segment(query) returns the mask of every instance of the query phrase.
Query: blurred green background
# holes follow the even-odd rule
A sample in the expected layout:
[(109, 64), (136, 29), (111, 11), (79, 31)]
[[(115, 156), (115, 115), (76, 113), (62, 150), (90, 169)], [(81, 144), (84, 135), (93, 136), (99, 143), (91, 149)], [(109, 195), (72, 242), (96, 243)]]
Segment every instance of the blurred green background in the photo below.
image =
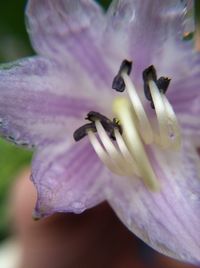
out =
[[(25, 0), (18, 0), (16, 1), (11, 0), (7, 1), (1, 1), (0, 4), (0, 62), (6, 62), (14, 60), (18, 58), (33, 54), (25, 29), (24, 20), (24, 12)], [(8, 192), (12, 185), (11, 184), (19, 171), (23, 168), (23, 166), (29, 165), (31, 157), (31, 153), (21, 149), (4, 141), (0, 138), (0, 220), (0, 241), (4, 239), (9, 233), (8, 215), (9, 211), (7, 208), (7, 204)]]

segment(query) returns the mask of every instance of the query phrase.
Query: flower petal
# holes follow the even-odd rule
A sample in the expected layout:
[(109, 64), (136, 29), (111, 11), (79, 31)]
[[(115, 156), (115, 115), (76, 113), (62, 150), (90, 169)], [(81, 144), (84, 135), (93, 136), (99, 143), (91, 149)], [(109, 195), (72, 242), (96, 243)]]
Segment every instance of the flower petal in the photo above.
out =
[(102, 10), (98, 4), (91, 0), (56, 0), (58, 1), (50, 0), (29, 0), (26, 11), (27, 21), (27, 29), (31, 38), (33, 46), (39, 54), (61, 62), (65, 64), (69, 62), (73, 62), (73, 64), (81, 65), (91, 78), (100, 84), (104, 81), (110, 82), (110, 72), (103, 56), (103, 52), (99, 42), (104, 23)]
[[(120, 46), (121, 44), (121, 50), (125, 49), (127, 56), (133, 60), (135, 68), (135, 76), (136, 78), (140, 77), (143, 70), (148, 66), (154, 63), (156, 58), (161, 59), (159, 56), (165, 48), (165, 43), (172, 39), (174, 43), (182, 41), (183, 30), (184, 26), (183, 21), (186, 10), (185, 5), (179, 0), (165, 0), (167, 1), (151, 0), (142, 1), (134, 0), (115, 0), (108, 11), (107, 26), (107, 31), (112, 38), (117, 35), (119, 40), (121, 38)], [(168, 54), (169, 58), (170, 54)]]
[(192, 135), (195, 139), (195, 144), (200, 144), (200, 104), (200, 93), (199, 89), (200, 81), (200, 55), (197, 51), (192, 50), (190, 46), (185, 46), (184, 42), (175, 45), (174, 43), (166, 43), (166, 48), (160, 56), (161, 61), (158, 60), (155, 66), (159, 68), (157, 68), (158, 77), (163, 76), (169, 77), (171, 80), (169, 88), (166, 95), (170, 102), (179, 120), (180, 124), (182, 128), (182, 132)]
[(125, 180), (116, 178), (113, 182), (112, 193), (110, 190), (108, 196), (111, 205), (118, 215), (128, 228), (153, 248), (162, 253), (180, 260), (196, 263), (200, 263), (200, 257), (199, 253), (200, 247), (200, 175), (199, 171), (200, 165), (200, 159), (190, 142), (185, 141), (181, 152), (173, 153), (162, 152), (156, 148), (149, 150), (149, 154), (152, 164), (157, 175), (160, 180), (162, 188), (160, 192), (150, 192), (135, 178)]
[(55, 212), (71, 212), (80, 213), (86, 209), (91, 207), (101, 202), (105, 199), (102, 185), (104, 180), (104, 169), (102, 165), (88, 141), (86, 139), (75, 144), (72, 142), (65, 141), (44, 148), (38, 151), (33, 164), (32, 179), (37, 189), (38, 195), (38, 199), (36, 207), (35, 216), (38, 217), (49, 215)]
[[(196, 57), (194, 57), (192, 54), (191, 57), (188, 57), (188, 61), (183, 61), (182, 67), (184, 64), (184, 62), (188, 63), (188, 66), (185, 66), (185, 72), (181, 75), (176, 77), (176, 76), (172, 79), (169, 91), (167, 94), (168, 98), (174, 109), (182, 127), (182, 132), (194, 135), (198, 138), (200, 144), (200, 103), (200, 93), (199, 89), (200, 83), (200, 56), (196, 55)], [(196, 64), (194, 58), (195, 60), (196, 59)]]
[[(53, 141), (68, 135), (69, 137), (75, 129), (81, 125), (80, 119), (84, 118), (87, 112), (98, 106), (91, 94), (90, 90), (86, 91), (84, 82), (81, 78), (81, 73), (76, 78), (72, 70), (63, 69), (58, 65), (46, 59), (39, 57), (35, 57), (21, 60), (8, 65), (1, 66), (0, 73), (0, 132), (11, 141), (17, 144), (26, 145), (30, 146)], [(78, 90), (80, 86), (79, 82), (80, 80), (85, 90)]]

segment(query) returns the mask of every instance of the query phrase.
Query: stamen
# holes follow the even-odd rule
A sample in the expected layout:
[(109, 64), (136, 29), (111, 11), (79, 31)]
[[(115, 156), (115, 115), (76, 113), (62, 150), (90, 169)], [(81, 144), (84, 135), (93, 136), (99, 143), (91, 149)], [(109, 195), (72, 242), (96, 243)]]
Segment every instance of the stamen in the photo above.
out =
[(153, 131), (150, 124), (149, 120), (146, 114), (142, 104), (135, 88), (130, 78), (130, 77), (125, 74), (122, 75), (122, 76), (126, 85), (126, 88), (131, 101), (132, 102), (133, 110), (135, 113), (137, 117), (139, 124), (140, 132), (146, 144), (149, 144), (153, 142)]
[(167, 77), (160, 77), (156, 82), (156, 84), (160, 92), (163, 92), (161, 93), (165, 94), (169, 86), (171, 79), (170, 79)]
[[(174, 112), (171, 105), (169, 103), (163, 93), (160, 93), (155, 82), (151, 80), (150, 79), (149, 84), (150, 92), (152, 97), (153, 103), (154, 104), (158, 122), (159, 130), (160, 135), (159, 135), (155, 133), (155, 142), (164, 148), (177, 148), (178, 143), (180, 146), (180, 133), (177, 120)], [(176, 141), (176, 146), (174, 146), (174, 142), (171, 138), (172, 136), (176, 137), (177, 143)], [(169, 136), (169, 127), (170, 126), (171, 133)]]
[(77, 129), (73, 134), (73, 137), (75, 141), (79, 141), (80, 140), (86, 136), (87, 136), (88, 132), (88, 130), (93, 130), (91, 131), (96, 132), (96, 127), (94, 123), (89, 123), (87, 124), (86, 124)]
[(88, 116), (84, 119), (91, 121), (91, 122), (95, 122), (97, 120), (101, 120), (99, 121), (110, 123), (111, 121), (110, 119), (103, 115), (99, 113), (94, 111), (90, 111), (87, 115)]
[(167, 119), (167, 123), (166, 125), (168, 133), (168, 136), (170, 140), (171, 145), (170, 147), (176, 150), (177, 150), (180, 148), (181, 144), (181, 134), (179, 125), (177, 119), (176, 115), (172, 107), (167, 98), (163, 95), (161, 95), (162, 97), (165, 108)]
[(111, 139), (115, 140), (114, 132), (114, 128), (118, 128), (121, 134), (122, 131), (121, 127), (117, 121), (116, 122), (116, 118), (115, 120), (114, 118), (112, 122), (110, 119), (103, 115), (97, 112), (92, 111), (88, 113), (86, 119), (94, 123), (98, 120), (100, 121), (105, 129), (109, 134), (110, 138), (113, 138)]
[(116, 86), (115, 90), (120, 91), (126, 89), (130, 99), (122, 98), (116, 98), (113, 103), (113, 112), (116, 117), (112, 120), (101, 114), (91, 110), (87, 115), (86, 119), (91, 122), (84, 125), (74, 132), (74, 139), (78, 141), (87, 135), (95, 151), (103, 163), (114, 173), (121, 176), (137, 176), (142, 179), (145, 185), (150, 189), (155, 191), (160, 189), (159, 181), (153, 169), (144, 146), (144, 144), (150, 144), (154, 143), (165, 149), (169, 148), (176, 149), (180, 148), (181, 140), (180, 130), (175, 113), (171, 105), (165, 95), (170, 82), (169, 78), (163, 76), (157, 79), (156, 71), (153, 65), (144, 70), (143, 74), (144, 86), (144, 92), (146, 97), (150, 102), (155, 111), (157, 122), (157, 127), (151, 122), (137, 93), (137, 91), (129, 76), (131, 68), (131, 62), (124, 60), (118, 73), (113, 82)]
[(95, 123), (98, 119), (100, 121), (105, 129), (109, 134), (109, 137), (115, 140), (114, 131), (115, 128), (118, 128), (120, 133), (122, 133), (122, 129), (118, 121), (114, 118), (112, 122), (110, 119), (103, 115), (99, 113), (94, 111), (90, 111), (85, 119), (93, 123), (88, 123), (82, 126), (75, 131), (74, 130), (73, 137), (75, 141), (77, 141), (81, 140), (83, 138), (87, 135), (88, 131), (88, 130), (92, 130), (94, 132), (98, 131), (96, 129)]
[(149, 161), (138, 132), (137, 128), (131, 115), (131, 106), (127, 99), (123, 98), (116, 98), (113, 103), (113, 111), (123, 124), (123, 137), (126, 144), (131, 154), (135, 160), (137, 165), (139, 169), (139, 173), (141, 174), (141, 177), (147, 187), (154, 191), (159, 189), (159, 185), (158, 181)]
[[(101, 160), (110, 170), (118, 175), (123, 176), (128, 176), (139, 175), (139, 172), (135, 163), (129, 152), (126, 153), (126, 157), (117, 150), (114, 145), (109, 138), (101, 123), (98, 121), (96, 121), (96, 126), (99, 137), (103, 145), (103, 147), (95, 135), (92, 131), (88, 131), (88, 136), (91, 143), (95, 151)], [(119, 140), (121, 135), (118, 130), (119, 129), (115, 128), (115, 132), (116, 132), (118, 136), (116, 136)], [(129, 153), (129, 161), (127, 161), (127, 156)]]
[(130, 74), (132, 67), (132, 62), (127, 60), (124, 60), (121, 65), (118, 73), (114, 78), (112, 85), (112, 88), (116, 90), (116, 91), (123, 92), (125, 89), (125, 85), (124, 81), (122, 77), (122, 73), (126, 73), (128, 75)]
[(157, 81), (157, 76), (156, 71), (153, 65), (150, 66), (143, 71), (143, 76), (144, 86), (144, 90), (145, 96), (147, 99), (148, 100), (152, 102), (152, 98), (151, 96), (148, 82), (150, 79), (154, 81), (154, 82)]
[(125, 161), (126, 161), (128, 165), (129, 166), (127, 167), (132, 169), (132, 173), (134, 174), (134, 172), (137, 176), (141, 177), (141, 174), (140, 174), (136, 163), (134, 159), (130, 153), (121, 135), (118, 130), (119, 129), (115, 129), (115, 135), (118, 146), (123, 156)]
[(97, 120), (95, 123), (98, 134), (100, 139), (106, 150), (108, 154), (118, 168), (119, 167), (125, 174), (127, 171), (127, 170), (124, 166), (124, 161), (120, 153), (116, 148), (108, 136), (106, 132), (100, 122)]
[(158, 79), (157, 80), (157, 75), (155, 67), (152, 65), (151, 65), (143, 71), (144, 90), (145, 96), (150, 102), (153, 109), (155, 108), (153, 102), (152, 97), (150, 92), (149, 83), (150, 80), (154, 81), (156, 83), (157, 87), (160, 92), (165, 94), (167, 90), (170, 83), (171, 79), (167, 78), (168, 77), (163, 77), (163, 76)]
[(113, 144), (111, 140), (108, 136), (101, 123), (97, 120), (95, 123), (96, 128), (100, 139), (104, 146), (107, 150), (107, 151), (111, 158), (112, 157), (117, 163), (119, 159), (119, 153)]
[(149, 83), (150, 92), (152, 97), (153, 103), (156, 104), (155, 109), (158, 121), (160, 136), (156, 134), (155, 137), (156, 142), (161, 145), (165, 147), (169, 146), (168, 145), (168, 138), (165, 127), (166, 123), (166, 116), (165, 109), (161, 95), (158, 90), (156, 85), (154, 81), (150, 80)]
[(108, 155), (102, 146), (93, 132), (89, 130), (88, 133), (88, 137), (96, 153), (104, 164), (114, 173), (121, 176), (123, 175), (122, 171), (120, 171), (120, 169), (113, 164), (112, 160)]

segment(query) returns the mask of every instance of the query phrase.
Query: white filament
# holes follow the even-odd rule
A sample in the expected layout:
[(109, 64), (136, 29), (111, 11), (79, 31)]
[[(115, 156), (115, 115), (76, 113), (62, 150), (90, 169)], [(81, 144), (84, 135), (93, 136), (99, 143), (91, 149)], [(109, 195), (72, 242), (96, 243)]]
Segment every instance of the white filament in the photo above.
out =
[(102, 145), (95, 135), (91, 130), (88, 131), (88, 135), (89, 139), (95, 150), (95, 151), (105, 165), (111, 170), (117, 174), (121, 176), (128, 176), (135, 175), (135, 174), (139, 175), (139, 172), (133, 158), (132, 157), (125, 144), (117, 128), (115, 130), (116, 139), (118, 144), (120, 144), (117, 150), (113, 143), (110, 139), (107, 133), (104, 129), (102, 125), (98, 119), (95, 123), (99, 137), (102, 143)]
[(97, 138), (93, 132), (94, 131), (88, 130), (88, 136), (91, 143), (95, 151), (103, 163), (113, 172), (119, 175), (123, 175), (122, 171), (121, 173), (120, 170), (120, 169), (114, 165), (112, 158), (111, 159), (105, 150), (102, 146)]
[(132, 107), (137, 117), (141, 134), (146, 144), (151, 144), (153, 141), (153, 131), (151, 125), (147, 116), (144, 109), (136, 90), (129, 76), (125, 73), (123, 73), (122, 76), (124, 80), (128, 94), (132, 103)]
[(128, 149), (120, 133), (119, 134), (119, 130), (116, 128), (114, 131), (117, 143), (120, 150), (123, 156), (126, 161), (126, 162), (128, 165), (128, 167), (132, 169), (133, 173), (137, 175), (137, 176), (141, 176), (141, 174), (140, 174), (136, 163), (134, 159)]
[(155, 109), (155, 113), (157, 120), (157, 130), (152, 124), (147, 115), (135, 88), (129, 76), (124, 72), (122, 76), (124, 80), (127, 92), (130, 99), (122, 98), (116, 98), (113, 103), (113, 110), (122, 127), (123, 131), (122, 136), (117, 127), (114, 130), (114, 134), (116, 139), (115, 143), (111, 140), (100, 121), (98, 119), (95, 123), (99, 140), (91, 130), (88, 130), (88, 136), (90, 141), (93, 146), (95, 151), (103, 163), (113, 172), (121, 176), (130, 176), (135, 175), (141, 178), (147, 187), (152, 190), (156, 190), (160, 189), (158, 180), (150, 162), (147, 154), (145, 150), (144, 144), (150, 144), (154, 143), (165, 149), (177, 149), (180, 147), (181, 139), (180, 131), (176, 116), (171, 105), (164, 94), (158, 89), (156, 84), (153, 80), (149, 80), (149, 87)]
[(159, 131), (159, 135), (157, 135), (154, 131), (155, 142), (159, 145), (164, 148), (176, 149), (180, 147), (180, 129), (177, 121), (176, 116), (171, 105), (168, 101), (164, 94), (159, 91), (154, 81), (150, 80), (149, 82), (149, 86), (154, 105), (156, 113), (158, 123)]

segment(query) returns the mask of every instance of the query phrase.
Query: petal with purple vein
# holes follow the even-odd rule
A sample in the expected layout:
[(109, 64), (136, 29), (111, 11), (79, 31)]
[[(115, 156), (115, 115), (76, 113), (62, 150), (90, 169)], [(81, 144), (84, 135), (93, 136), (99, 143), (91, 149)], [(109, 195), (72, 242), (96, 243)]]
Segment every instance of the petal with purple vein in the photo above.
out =
[(200, 250), (200, 175), (200, 163), (199, 158), (192, 144), (184, 139), (184, 143), (181, 152), (175, 153), (163, 152), (155, 148), (148, 149), (148, 153), (153, 167), (161, 183), (162, 187), (161, 192), (150, 192), (135, 178), (123, 180), (116, 179), (113, 183), (112, 191), (109, 191), (108, 198), (111, 205), (118, 215), (129, 229), (142, 239), (153, 248), (162, 253), (180, 260), (195, 263), (200, 263), (199, 248)]
[[(0, 71), (0, 133), (15, 144), (32, 146), (47, 142), (56, 141), (60, 138), (72, 136), (72, 132), (80, 125), (87, 112), (97, 107), (97, 104), (84, 86), (84, 81), (81, 80), (81, 75), (75, 78), (73, 72), (67, 69), (63, 69), (58, 65), (46, 59), (39, 57), (34, 57), (25, 59), (6, 65), (1, 66)], [(79, 78), (84, 89), (80, 88)]]
[(192, 135), (195, 140), (195, 144), (200, 145), (200, 89), (199, 91), (200, 83), (200, 77), (199, 64), (193, 65), (182, 77), (177, 79), (172, 80), (171, 87), (168, 94), (168, 97), (176, 113), (180, 123), (182, 127), (182, 132), (187, 133)]
[(38, 198), (35, 212), (35, 216), (38, 217), (46, 216), (56, 212), (69, 212), (80, 213), (86, 209), (92, 207), (101, 202), (105, 199), (104, 194), (104, 182), (106, 178), (104, 175), (104, 168), (102, 164), (99, 160), (88, 141), (86, 139), (75, 144), (66, 141), (51, 145), (41, 149), (38, 151), (33, 163), (32, 178), (33, 181), (36, 186), (38, 194)]
[(83, 1), (85, 0), (56, 0), (58, 1), (50, 0), (29, 0), (26, 11), (27, 19), (27, 28), (31, 38), (33, 46), (40, 55), (47, 56), (65, 64), (69, 61), (73, 61), (74, 65), (82, 66), (83, 69), (98, 85), (105, 81), (111, 83), (110, 71), (106, 63), (102, 48), (99, 42), (104, 23), (103, 11), (98, 4), (91, 0)]
[[(107, 33), (112, 37), (118, 35), (120, 40), (121, 50), (125, 50), (128, 58), (130, 58), (134, 61), (135, 69), (134, 75), (136, 79), (141, 78), (141, 73), (146, 67), (159, 61), (164, 50), (168, 49), (165, 44), (169, 42), (173, 44), (173, 49), (175, 49), (176, 45), (181, 43), (182, 39), (184, 15), (186, 10), (185, 5), (179, 0), (165, 0), (167, 1), (151, 0), (142, 1), (134, 0), (117, 0), (112, 3), (108, 12), (107, 23)], [(171, 47), (167, 56), (170, 58)]]

